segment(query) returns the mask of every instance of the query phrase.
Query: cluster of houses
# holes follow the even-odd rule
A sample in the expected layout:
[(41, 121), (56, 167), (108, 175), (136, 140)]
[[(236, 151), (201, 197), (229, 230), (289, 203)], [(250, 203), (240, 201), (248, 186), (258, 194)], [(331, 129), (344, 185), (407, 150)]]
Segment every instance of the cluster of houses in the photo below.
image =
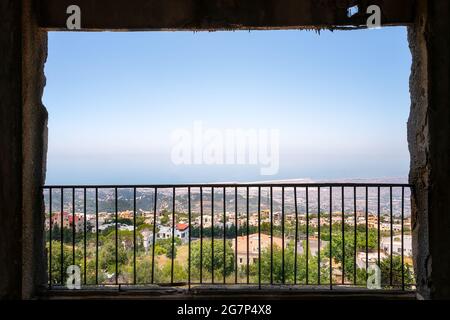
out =
[[(272, 237), (268, 235), (255, 233), (248, 236), (241, 236), (232, 240), (233, 253), (236, 249), (237, 255), (237, 262), (238, 266), (245, 266), (247, 263), (252, 264), (257, 262), (259, 257), (259, 251), (270, 250), (271, 246), (281, 248), (283, 247), (283, 240), (279, 237)], [(393, 255), (401, 255), (403, 249), (404, 257), (412, 257), (412, 247), (411, 236), (405, 234), (403, 243), (402, 245), (401, 239), (397, 237), (393, 237), (392, 250)], [(383, 259), (391, 255), (391, 237), (383, 237), (380, 242), (380, 259)], [(319, 246), (319, 241), (317, 236), (310, 236), (308, 240), (308, 246), (311, 256), (318, 256)], [(365, 268), (366, 264), (366, 252), (357, 252), (356, 257), (356, 263), (359, 268)], [(306, 249), (305, 246), (306, 242), (300, 239), (297, 243), (297, 251), (299, 255), (304, 254)], [(368, 252), (368, 261), (373, 261), (378, 259), (378, 252)], [(322, 240), (320, 242), (320, 250), (324, 250), (330, 242)], [(286, 240), (284, 243), (285, 249), (290, 240)], [(339, 276), (339, 274), (335, 274), (335, 276)]]
[(84, 215), (80, 215), (79, 213), (71, 214), (73, 213), (64, 212), (61, 214), (60, 212), (56, 212), (51, 215), (51, 219), (46, 219), (45, 224), (46, 229), (49, 230), (50, 228), (50, 223), (52, 227), (52, 228), (56, 226), (60, 228), (62, 223), (63, 227), (64, 228), (69, 228), (69, 229), (73, 228), (73, 224), (75, 224), (76, 231), (79, 231), (84, 229)]
[[(268, 210), (262, 210), (260, 214), (260, 220), (258, 213), (252, 213), (247, 217), (245, 213), (240, 213), (236, 216), (235, 212), (225, 212), (225, 226), (229, 228), (233, 227), (237, 221), (238, 225), (247, 225), (256, 227), (261, 223), (273, 223), (274, 226), (281, 226), (283, 219), (281, 212), (274, 212), (271, 217)], [(379, 226), (381, 231), (389, 231), (400, 232), (402, 228), (401, 220), (395, 218), (392, 223), (390, 221), (386, 222), (382, 219), (378, 223), (378, 216), (369, 213), (367, 223), (369, 229), (378, 229)], [(197, 215), (190, 224), (194, 227), (210, 228), (214, 221), (214, 227), (223, 227), (224, 223), (224, 215), (221, 213), (216, 213), (213, 218), (210, 214)], [(89, 230), (96, 232), (96, 226), (99, 225), (99, 232), (109, 227), (104, 225), (109, 221), (114, 220), (114, 215), (106, 212), (100, 212), (98, 215), (98, 223), (96, 214), (86, 214), (86, 223)], [(75, 219), (75, 224), (76, 230), (83, 230), (85, 217), (83, 213), (73, 213), (63, 212), (63, 223), (65, 228), (72, 227), (72, 220)], [(298, 214), (298, 221), (299, 225), (305, 225), (308, 223), (310, 227), (329, 226), (330, 221), (328, 217), (318, 219), (316, 216), (307, 218), (305, 214)], [(133, 220), (133, 211), (124, 211), (118, 213), (118, 218)], [(61, 224), (61, 216), (60, 212), (54, 212), (51, 218), (53, 226)], [(284, 215), (284, 224), (295, 223), (296, 218), (295, 214), (290, 213)], [(356, 219), (357, 225), (366, 225), (365, 213), (358, 213)], [(354, 226), (356, 218), (352, 215), (345, 215), (344, 220), (346, 225)], [(332, 218), (333, 223), (341, 223), (343, 218), (341, 213), (333, 213)], [(407, 229), (411, 229), (411, 221), (409, 217), (403, 221), (403, 228)], [(153, 214), (144, 215), (146, 224), (153, 224)], [(125, 225), (120, 225), (121, 230), (129, 230)], [(157, 218), (157, 225), (161, 224), (159, 215)], [(47, 230), (49, 227), (49, 218), (46, 221)], [(146, 213), (144, 211), (141, 215)]]
[(146, 253), (153, 243), (153, 241), (168, 239), (172, 239), (172, 236), (181, 240), (182, 244), (186, 244), (189, 240), (189, 225), (185, 223), (177, 223), (174, 230), (171, 226), (159, 226), (154, 237), (152, 230), (146, 229), (142, 230), (141, 233), (143, 241), (144, 251), (145, 249)]
[[(59, 212), (55, 212), (51, 214), (51, 219), (46, 219), (45, 224), (46, 229), (49, 230), (50, 228), (50, 223), (51, 223), (52, 228), (56, 226), (61, 227), (61, 216), (62, 218), (62, 224), (64, 228), (73, 229), (73, 221), (74, 223), (76, 232), (80, 232), (84, 230), (86, 224), (86, 229), (93, 233), (97, 233), (97, 224), (98, 226), (98, 231), (103, 231), (111, 227), (115, 227), (117, 225), (113, 222), (107, 222), (112, 220), (113, 216), (109, 213), (103, 212), (98, 213), (98, 223), (97, 220), (97, 216), (94, 214), (86, 214), (86, 216), (82, 213), (71, 213), (64, 211), (63, 213)], [(122, 223), (118, 223), (118, 229), (132, 231), (134, 227)], [(117, 215), (121, 218), (131, 219), (127, 218), (128, 214), (127, 212), (122, 212)]]
[[(271, 237), (270, 235), (254, 233), (247, 236), (241, 236), (232, 240), (232, 249), (237, 252), (237, 262), (238, 266), (247, 265), (247, 258), (250, 265), (257, 262), (259, 257), (259, 251), (263, 252), (266, 250), (270, 250), (272, 247), (283, 248), (283, 239), (279, 237)], [(317, 237), (310, 237), (308, 245), (311, 256), (317, 256), (319, 243)], [(298, 254), (303, 254), (306, 249), (302, 240), (297, 241), (297, 250)], [(320, 241), (320, 250), (324, 250), (328, 243), (327, 241)], [(284, 244), (285, 249), (292, 240), (285, 239)]]
[[(257, 227), (260, 223), (269, 223), (273, 222), (273, 226), (280, 226), (283, 222), (283, 217), (281, 212), (273, 212), (272, 217), (272, 222), (269, 210), (262, 210), (260, 214), (261, 218), (259, 219), (259, 213), (251, 213), (247, 218), (247, 215), (242, 213), (238, 213), (237, 218), (238, 225), (246, 225), (248, 220), (248, 225)], [(400, 232), (402, 228), (401, 220), (396, 218), (393, 219), (392, 226), (390, 221), (386, 222), (381, 218), (379, 224), (377, 215), (369, 214), (367, 220), (368, 229), (378, 229), (379, 226), (381, 231), (391, 231), (391, 227), (394, 232)], [(308, 223), (310, 227), (329, 226), (330, 221), (328, 217), (319, 219), (316, 217), (308, 217), (304, 214), (298, 214), (298, 221), (299, 225), (305, 225)], [(202, 225), (205, 229), (211, 227), (213, 220), (211, 214), (202, 214), (203, 222), (200, 216), (196, 217), (192, 222), (192, 226), (198, 226)], [(234, 212), (225, 212), (225, 224), (227, 228), (229, 228), (235, 225), (236, 215)], [(214, 215), (214, 226), (223, 227), (224, 217), (223, 213), (218, 213)], [(351, 226), (355, 226), (355, 219), (354, 215), (346, 215), (344, 218), (344, 224)], [(296, 217), (293, 213), (284, 214), (284, 220), (285, 224), (290, 223), (295, 223)], [(356, 225), (366, 225), (365, 213), (358, 213), (356, 219)], [(342, 213), (335, 212), (332, 216), (332, 220), (333, 224), (342, 222)], [(409, 217), (403, 221), (403, 228), (407, 229), (411, 229), (411, 221)]]
[[(257, 258), (259, 253), (259, 242), (262, 250), (269, 248), (272, 244), (281, 247), (283, 239), (263, 234), (253, 234), (248, 236), (238, 237), (232, 241), (233, 251), (237, 245), (237, 264), (247, 264), (247, 255), (251, 264)], [(108, 229), (117, 225), (113, 222), (114, 214), (101, 212), (97, 215), (93, 214), (74, 213), (62, 212), (62, 223), (65, 228), (73, 228), (73, 223), (77, 232), (84, 230), (86, 222), (87, 230), (94, 233)], [(145, 228), (139, 231), (142, 237), (144, 249), (148, 250), (155, 240), (169, 239), (173, 236), (180, 239), (184, 245), (189, 241), (189, 224), (183, 221), (176, 224), (174, 230), (171, 225), (162, 225), (158, 215), (157, 219), (156, 234), (153, 235), (152, 229)], [(412, 244), (410, 235), (404, 235), (403, 244), (400, 237), (396, 236), (391, 241), (391, 237), (383, 237), (380, 241), (380, 257), (382, 258), (391, 254), (398, 255), (402, 254), (406, 257), (412, 257)], [(225, 217), (225, 227), (232, 228), (237, 223), (244, 226), (248, 220), (249, 226), (259, 226), (259, 217), (258, 213), (249, 215), (226, 212)], [(191, 227), (211, 228), (213, 221), (215, 227), (224, 227), (224, 216), (221, 212), (212, 217), (209, 213), (195, 217), (191, 223)], [(367, 222), (368, 227), (377, 229), (379, 225), (381, 231), (391, 231), (391, 223), (382, 222), (378, 223), (377, 216), (369, 215)], [(61, 226), (61, 212), (56, 212), (51, 214), (51, 219), (46, 219), (46, 226), (48, 231), (51, 222), (52, 226)], [(309, 249), (312, 255), (317, 255), (319, 244), (317, 235), (309, 238)], [(365, 266), (366, 252), (357, 252), (357, 265)], [(118, 218), (133, 220), (133, 211), (118, 212)], [(274, 212), (272, 216), (274, 226), (281, 225), (282, 217), (280, 212)], [(272, 221), (268, 210), (263, 210), (260, 215), (262, 223)], [(121, 230), (134, 231), (134, 226), (118, 222), (117, 228)], [(392, 226), (392, 230), (396, 233), (401, 231), (402, 225), (396, 221)], [(304, 252), (303, 239), (299, 239), (297, 246), (299, 255)], [(285, 223), (295, 222), (295, 215), (285, 214)], [(359, 214), (357, 218), (357, 224), (366, 224), (365, 215)], [(354, 225), (354, 216), (345, 216), (345, 224)], [(298, 215), (299, 225), (306, 225), (306, 215)], [(319, 220), (316, 217), (309, 219), (310, 226), (319, 226)], [(333, 222), (342, 222), (342, 215), (335, 213), (333, 217)], [(320, 226), (329, 225), (329, 218), (320, 220)], [(378, 253), (369, 252), (369, 259), (378, 258)], [(320, 241), (321, 251), (326, 247), (328, 241)], [(149, 214), (144, 222), (150, 224), (154, 221)], [(403, 224), (406, 229), (410, 225), (410, 220), (406, 219)], [(289, 243), (290, 239), (286, 239), (285, 246)], [(249, 248), (246, 247), (249, 242)]]

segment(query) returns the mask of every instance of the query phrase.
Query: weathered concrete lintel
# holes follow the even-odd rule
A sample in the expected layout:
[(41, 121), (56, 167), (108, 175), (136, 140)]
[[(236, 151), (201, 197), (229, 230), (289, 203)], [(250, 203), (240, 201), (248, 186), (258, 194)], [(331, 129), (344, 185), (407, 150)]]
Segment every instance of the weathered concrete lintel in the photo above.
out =
[[(393, 1), (373, 0), (328, 0), (324, 1), (312, 0), (166, 0), (117, 0), (113, 1), (105, 0), (39, 0), (39, 7), (40, 18), (39, 23), (40, 27), (53, 31), (67, 31), (66, 23), (68, 15), (66, 11), (69, 5), (77, 5), (81, 8), (82, 16), (82, 31), (113, 30), (117, 31), (162, 30), (214, 30), (303, 29), (329, 29), (343, 27), (357, 27), (366, 25), (368, 15), (366, 11), (369, 5), (375, 4), (380, 6), (382, 13), (382, 24), (386, 26), (393, 25), (408, 25), (414, 22), (414, 0), (397, 0)], [(349, 18), (347, 14), (347, 9), (355, 5), (359, 5), (359, 13)]]

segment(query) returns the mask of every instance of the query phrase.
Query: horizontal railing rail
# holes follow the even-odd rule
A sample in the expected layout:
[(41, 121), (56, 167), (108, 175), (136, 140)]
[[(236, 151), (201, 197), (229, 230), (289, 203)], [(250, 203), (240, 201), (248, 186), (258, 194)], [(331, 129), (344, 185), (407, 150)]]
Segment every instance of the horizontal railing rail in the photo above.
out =
[(157, 188), (161, 189), (168, 188), (189, 188), (187, 187), (196, 188), (202, 187), (207, 188), (215, 187), (213, 188), (225, 187), (229, 188), (238, 187), (297, 187), (301, 188), (310, 187), (373, 187), (400, 187), (411, 188), (412, 185), (405, 183), (277, 183), (266, 183), (253, 182), (249, 183), (225, 183), (191, 184), (145, 184), (129, 185), (125, 184), (119, 185), (103, 184), (97, 185), (93, 184), (87, 185), (47, 185), (42, 188), (47, 189), (51, 188), (55, 189), (62, 188), (68, 189), (73, 188), (81, 189), (88, 188), (86, 189), (97, 188), (117, 188), (121, 189), (132, 188)]
[(166, 184), (152, 185), (44, 185), (46, 242), (48, 257), (48, 288), (88, 288), (104, 286), (145, 286), (154, 285), (192, 288), (199, 285), (251, 286), (259, 289), (269, 286), (291, 286), (333, 289), (347, 287), (377, 289), (410, 290), (415, 288), (411, 245), (411, 186), (407, 184), (374, 183), (287, 183)]

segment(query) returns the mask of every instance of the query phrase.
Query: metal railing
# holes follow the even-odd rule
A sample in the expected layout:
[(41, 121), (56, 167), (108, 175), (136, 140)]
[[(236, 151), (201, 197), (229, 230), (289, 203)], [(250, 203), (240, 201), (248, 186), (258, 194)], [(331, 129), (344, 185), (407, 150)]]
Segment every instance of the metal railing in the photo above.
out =
[(316, 287), (333, 289), (343, 287), (414, 290), (411, 243), (410, 200), (411, 187), (406, 184), (356, 184), (352, 183), (270, 184), (249, 184), (80, 186), (43, 186), (45, 205), (48, 263), (48, 284), (50, 288), (65, 287), (73, 271), (68, 272), (68, 266), (78, 266), (81, 287), (135, 285), (143, 286), (154, 285), (173, 286), (189, 288), (200, 285), (255, 286), (255, 290), (267, 286), (281, 286)]

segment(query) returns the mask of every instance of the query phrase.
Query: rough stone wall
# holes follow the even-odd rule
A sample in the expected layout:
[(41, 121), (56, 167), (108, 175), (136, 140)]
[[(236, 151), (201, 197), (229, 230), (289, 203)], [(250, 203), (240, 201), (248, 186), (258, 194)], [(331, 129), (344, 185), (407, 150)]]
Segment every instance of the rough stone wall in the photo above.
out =
[(429, 184), (429, 144), (428, 119), (427, 115), (428, 111), (428, 91), (427, 80), (428, 60), (425, 36), (426, 28), (426, 15), (424, 2), (422, 2), (420, 12), (414, 27), (410, 27), (408, 31), (408, 35), (410, 47), (413, 59), (410, 80), (411, 107), (408, 125), (408, 137), (409, 149), (411, 157), (409, 181), (414, 185), (412, 201), (412, 227), (414, 236), (413, 238), (414, 266), (416, 277), (416, 282), (418, 286), (420, 294), (423, 298), (429, 297), (428, 269), (428, 263), (430, 256), (428, 248), (429, 243), (428, 230), (428, 200), (427, 191)]
[(23, 216), (23, 272), (22, 276), (23, 280), (22, 293), (23, 298), (29, 298), (35, 295), (46, 284), (46, 262), (44, 228), (44, 202), (41, 187), (45, 181), (47, 142), (47, 112), (41, 101), (45, 84), (44, 66), (47, 56), (47, 32), (37, 28), (36, 9), (36, 1), (28, 0), (23, 0), (23, 37), (22, 42), (23, 48), (22, 91), (22, 107), (23, 111), (22, 126), (23, 130), (22, 134), (23, 142), (22, 146), (23, 164), (23, 191), (24, 195), (22, 204)]
[(429, 29), (426, 35), (428, 46), (428, 63), (429, 109), (428, 114), (429, 136), (429, 156), (431, 166), (428, 205), (428, 213), (430, 236), (429, 241), (431, 257), (428, 265), (432, 267), (428, 271), (431, 276), (430, 299), (450, 299), (450, 171), (450, 102), (449, 98), (450, 90), (449, 80), (450, 74), (450, 1), (446, 0), (428, 1), (429, 7)]
[(43, 232), (44, 226), (42, 206), (43, 202), (40, 187), (44, 182), (46, 143), (46, 126), (47, 114), (41, 102), (44, 84), (43, 67), (46, 55), (46, 32), (39, 31), (33, 13), (37, 11), (32, 6), (33, 0), (1, 0), (0, 5), (0, 172), (0, 299), (10, 299), (31, 298), (45, 282), (46, 269)]
[(450, 69), (449, 60), (450, 56), (449, 43), (450, 28), (449, 24), (450, 8), (448, 0), (439, 0), (431, 1), (419, 0), (416, 9), (417, 15), (415, 25), (409, 29), (409, 39), (413, 60), (410, 88), (412, 105), (408, 125), (408, 139), (411, 159), (410, 182), (414, 185), (413, 210), (413, 246), (416, 277), (419, 298), (430, 299), (450, 298), (450, 252), (449, 248), (450, 238), (450, 124), (449, 83)]
[(21, 167), (22, 161), (21, 116), (22, 118), (21, 101), (21, 27), (20, 21), (21, 5), (19, 0), (1, 0), (0, 5), (0, 131), (0, 244), (0, 299), (13, 299), (20, 298), (21, 283), (20, 279), (21, 269), (21, 253), (22, 219), (21, 215), (22, 189), (21, 181), (22, 177)]

